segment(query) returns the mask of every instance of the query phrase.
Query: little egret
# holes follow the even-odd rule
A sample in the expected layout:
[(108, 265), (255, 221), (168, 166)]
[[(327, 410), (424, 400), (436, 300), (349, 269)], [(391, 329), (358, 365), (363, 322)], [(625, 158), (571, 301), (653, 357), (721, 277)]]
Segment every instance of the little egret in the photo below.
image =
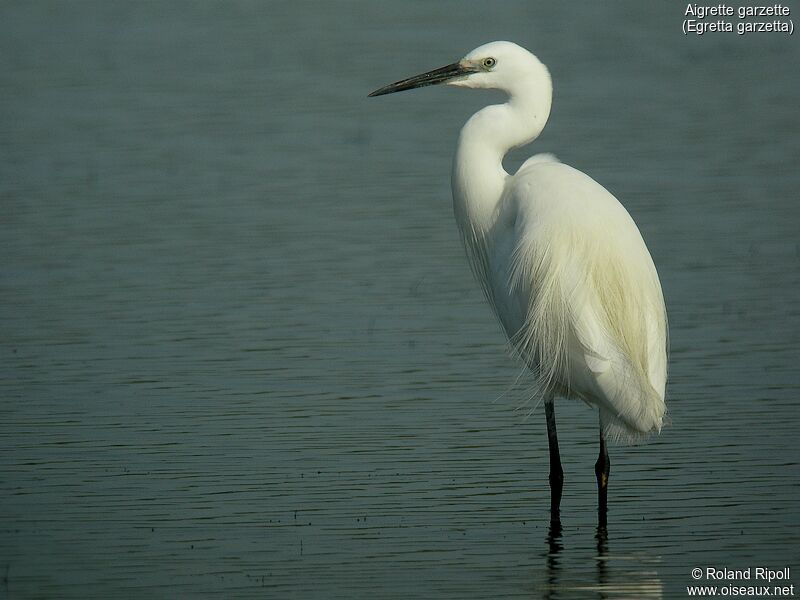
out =
[(613, 195), (587, 175), (558, 161), (552, 154), (538, 154), (525, 161), (513, 176), (504, 170), (502, 162), (506, 152), (534, 141), (544, 128), (551, 109), (552, 83), (548, 69), (532, 54), (514, 43), (499, 41), (480, 46), (455, 63), (382, 87), (369, 95), (376, 96), (437, 84), (504, 91), (509, 97), (507, 103), (485, 107), (471, 117), (461, 131), (452, 169), (454, 212), (474, 274), (507, 335), (513, 349), (535, 373), (545, 405), (550, 457), (551, 520), (560, 523), (560, 503), (564, 478), (559, 455), (553, 397), (579, 398), (599, 409), (599, 457), (595, 466), (598, 490), (598, 516), (601, 527), (606, 525), (608, 479), (610, 468), (606, 438), (631, 443), (661, 430), (666, 408), (664, 399), (667, 371), (667, 318), (659, 277), (641, 234), (627, 211)]

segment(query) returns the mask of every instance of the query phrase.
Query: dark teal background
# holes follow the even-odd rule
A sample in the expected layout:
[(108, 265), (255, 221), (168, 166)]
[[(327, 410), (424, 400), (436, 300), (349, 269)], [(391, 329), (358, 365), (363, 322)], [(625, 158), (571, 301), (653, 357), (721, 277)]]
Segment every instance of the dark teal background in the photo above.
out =
[[(41, 2), (3, 2), (0, 18), (0, 598), (684, 598), (693, 566), (790, 568), (800, 574), (798, 411), (800, 157), (798, 37), (777, 34), (683, 36), (684, 4), (675, 2), (422, 2)], [(670, 426), (647, 446), (611, 449), (609, 538), (599, 549), (595, 537), (596, 414), (581, 404), (561, 402), (557, 410), (565, 473), (562, 538), (548, 540), (547, 446), (542, 408), (534, 405), (532, 382), (504, 352), (504, 339), (469, 272), (451, 213), (449, 169), (458, 129), (474, 110), (499, 97), (486, 93), (434, 88), (368, 100), (367, 93), (383, 84), (448, 63), (493, 39), (511, 39), (537, 53), (553, 72), (554, 110), (541, 140), (508, 158), (509, 170), (533, 152), (549, 151), (592, 176), (618, 196), (640, 226), (662, 277), (671, 323)]]

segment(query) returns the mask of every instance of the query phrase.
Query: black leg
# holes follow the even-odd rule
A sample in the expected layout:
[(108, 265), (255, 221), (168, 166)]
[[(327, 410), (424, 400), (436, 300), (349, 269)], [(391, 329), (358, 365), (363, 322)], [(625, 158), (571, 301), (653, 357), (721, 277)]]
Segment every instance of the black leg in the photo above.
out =
[(553, 399), (549, 398), (545, 403), (548, 437), (550, 460), (550, 470), (549, 479), (551, 491), (551, 522), (560, 522), (560, 504), (564, 477), (559, 452)]
[(607, 523), (607, 492), (608, 480), (610, 472), (610, 461), (603, 432), (602, 425), (600, 426), (600, 446), (598, 459), (595, 465), (595, 471), (597, 480), (598, 492), (598, 527), (606, 527)]

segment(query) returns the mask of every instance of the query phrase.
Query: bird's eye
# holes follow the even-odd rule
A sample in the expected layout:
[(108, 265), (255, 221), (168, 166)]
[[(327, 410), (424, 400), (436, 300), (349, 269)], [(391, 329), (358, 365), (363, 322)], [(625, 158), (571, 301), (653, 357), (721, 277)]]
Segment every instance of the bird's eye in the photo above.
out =
[(489, 69), (493, 68), (496, 64), (497, 60), (491, 57), (488, 57), (483, 60), (483, 65), (484, 67)]

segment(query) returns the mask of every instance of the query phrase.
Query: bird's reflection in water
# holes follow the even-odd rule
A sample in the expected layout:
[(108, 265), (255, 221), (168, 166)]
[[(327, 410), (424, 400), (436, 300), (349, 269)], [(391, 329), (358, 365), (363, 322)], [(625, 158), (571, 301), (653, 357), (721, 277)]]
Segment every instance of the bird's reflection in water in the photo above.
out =
[(560, 521), (555, 520), (550, 523), (546, 539), (547, 550), (545, 554), (546, 582), (542, 594), (543, 600), (554, 600), (570, 598), (592, 598), (607, 599), (620, 598), (661, 599), (663, 595), (663, 585), (653, 564), (660, 560), (653, 557), (630, 555), (609, 555), (609, 534), (606, 526), (598, 526), (595, 532), (595, 552), (590, 552), (594, 557), (594, 578), (591, 574), (591, 569), (582, 570), (590, 564), (588, 555), (577, 568), (564, 566), (574, 558), (571, 551), (565, 551), (563, 536), (563, 528)]
[(597, 547), (596, 563), (598, 586), (602, 589), (608, 586), (608, 575), (606, 567), (607, 561), (608, 531), (606, 525), (598, 525), (595, 536)]
[(550, 521), (550, 526), (548, 530), (547, 541), (549, 549), (546, 555), (547, 577), (547, 584), (545, 588), (544, 600), (554, 600), (557, 596), (559, 573), (559, 555), (563, 548), (562, 539), (562, 526), (560, 520), (556, 519)]

